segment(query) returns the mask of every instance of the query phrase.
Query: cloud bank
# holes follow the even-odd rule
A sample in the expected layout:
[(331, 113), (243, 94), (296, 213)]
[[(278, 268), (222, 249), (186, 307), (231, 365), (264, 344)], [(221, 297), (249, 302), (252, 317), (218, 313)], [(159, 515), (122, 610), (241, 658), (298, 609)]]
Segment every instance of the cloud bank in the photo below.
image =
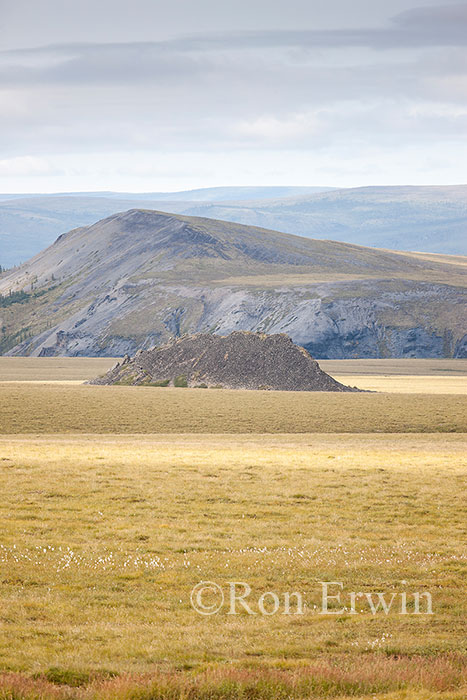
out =
[[(462, 170), (467, 132), (467, 3), (411, 7), (375, 27), (316, 29), (310, 13), (309, 28), (222, 30), (191, 34), (182, 25), (178, 36), (150, 41), (57, 42), (46, 46), (9, 49), (0, 52), (0, 146), (1, 150), (0, 189), (7, 191), (31, 189), (110, 189), (119, 181), (128, 188), (161, 189), (166, 169), (167, 188), (223, 184), (365, 184), (371, 175), (374, 183), (405, 177), (420, 182), (430, 166), (433, 182), (446, 178), (452, 182), (465, 180)], [(180, 159), (188, 153), (201, 155), (207, 176), (193, 169), (180, 176)], [(232, 155), (233, 171), (218, 172), (220, 154)], [(354, 182), (338, 182), (339, 172), (351, 173), (353, 163)], [(270, 167), (276, 157), (286, 168), (278, 181), (279, 168)], [(148, 174), (148, 160), (151, 156), (159, 165)], [(103, 167), (106, 158), (114, 166)], [(125, 162), (129, 176), (124, 179)]]

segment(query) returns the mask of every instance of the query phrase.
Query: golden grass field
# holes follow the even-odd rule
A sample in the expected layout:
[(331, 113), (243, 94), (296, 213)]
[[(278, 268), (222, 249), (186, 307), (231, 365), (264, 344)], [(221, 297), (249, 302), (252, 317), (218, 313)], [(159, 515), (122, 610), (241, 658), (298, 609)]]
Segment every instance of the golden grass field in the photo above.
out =
[[(114, 365), (120, 358), (20, 357), (0, 356), (0, 382), (7, 381), (85, 381), (104, 373)], [(467, 359), (358, 359), (354, 360), (319, 360), (322, 369), (332, 375), (349, 376), (362, 376), (369, 375), (382, 377), (393, 376), (403, 376), (458, 377), (467, 376)]]
[(13, 381), (41, 382), (74, 381), (81, 382), (91, 379), (96, 376), (103, 374), (117, 362), (117, 358), (99, 358), (37, 357), (12, 357), (0, 356), (0, 382)]
[(462, 359), (448, 360), (440, 359), (378, 360), (371, 359), (367, 360), (329, 360), (319, 361), (322, 369), (344, 384), (354, 384), (362, 389), (371, 391), (395, 393), (448, 394), (467, 394), (467, 360)]
[(413, 432), (466, 432), (467, 399), (466, 395), (431, 395), (427, 401), (427, 394), (292, 392), (217, 390), (151, 387), (0, 383), (0, 433), (253, 433), (347, 432), (351, 433), (382, 432), (396, 433)]
[[(466, 666), (466, 399), (462, 392), (436, 394), (436, 380), (452, 380), (461, 365), (420, 370), (426, 393), (327, 394), (84, 386), (73, 384), (36, 384), (32, 381), (82, 381), (90, 368), (106, 371), (102, 360), (43, 363), (31, 357), (26, 382), (11, 381), (17, 369), (0, 357), (0, 580), (0, 700), (197, 700), (301, 700), (324, 697), (373, 700), (462, 700), (467, 697)], [(245, 581), (252, 587), (252, 601), (264, 592), (303, 592), (307, 605), (304, 615), (219, 615), (201, 616), (190, 606), (190, 589), (202, 580), (216, 581), (225, 591), (229, 581)], [(356, 614), (320, 615), (321, 581), (343, 582), (343, 605), (348, 608), (348, 592), (409, 594), (408, 615), (399, 615), (399, 607), (374, 615), (364, 602)], [(408, 376), (406, 367), (348, 368), (345, 376), (402, 379), (415, 388), (417, 372)], [(431, 592), (434, 615), (413, 615), (412, 592)]]

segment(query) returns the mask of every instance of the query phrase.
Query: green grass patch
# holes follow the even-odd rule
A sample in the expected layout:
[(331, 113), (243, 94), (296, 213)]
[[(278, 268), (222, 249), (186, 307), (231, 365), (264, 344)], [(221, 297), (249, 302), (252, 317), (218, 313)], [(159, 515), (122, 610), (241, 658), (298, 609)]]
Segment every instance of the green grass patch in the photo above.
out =
[(186, 375), (180, 375), (174, 378), (174, 387), (183, 388), (187, 388), (188, 386), (187, 379)]

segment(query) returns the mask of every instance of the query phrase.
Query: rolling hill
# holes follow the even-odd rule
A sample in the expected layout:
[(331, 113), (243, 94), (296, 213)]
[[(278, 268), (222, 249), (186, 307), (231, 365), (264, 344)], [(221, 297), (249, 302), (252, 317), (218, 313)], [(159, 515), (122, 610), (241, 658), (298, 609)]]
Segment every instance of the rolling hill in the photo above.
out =
[(467, 186), (448, 187), (370, 187), (351, 189), (275, 187), (223, 187), (175, 193), (77, 193), (27, 196), (0, 195), (0, 265), (7, 267), (21, 263), (52, 243), (58, 235), (75, 227), (89, 225), (116, 212), (141, 207), (162, 210), (192, 216), (201, 216), (274, 229), (311, 238), (336, 240), (361, 245), (399, 250), (467, 255)]
[(223, 204), (212, 203), (193, 208), (187, 213), (229, 220), (250, 225), (269, 227), (286, 232), (313, 238), (327, 238), (367, 246), (409, 251), (419, 251), (449, 254), (467, 254), (467, 185), (448, 187), (368, 187), (330, 191), (274, 200)]
[(255, 330), (271, 333), (286, 333), (318, 358), (363, 357), (464, 357), (467, 351), (465, 289), (466, 258), (402, 253), (361, 247), (340, 242), (315, 240), (228, 222), (134, 208), (60, 236), (55, 243), (22, 266), (0, 276), (1, 352), (14, 354), (118, 356), (146, 348), (185, 333), (210, 332), (225, 335), (236, 330)]
[(191, 209), (196, 209), (200, 202), (206, 205), (219, 202), (234, 203), (238, 201), (273, 199), (321, 192), (327, 188), (313, 187), (218, 187), (171, 193), (123, 193), (105, 192), (69, 193), (50, 195), (0, 195), (0, 266), (11, 267), (25, 261), (53, 242), (59, 235), (73, 228), (91, 224), (98, 220), (109, 216), (117, 212), (143, 206), (149, 209), (159, 209), (190, 214)]

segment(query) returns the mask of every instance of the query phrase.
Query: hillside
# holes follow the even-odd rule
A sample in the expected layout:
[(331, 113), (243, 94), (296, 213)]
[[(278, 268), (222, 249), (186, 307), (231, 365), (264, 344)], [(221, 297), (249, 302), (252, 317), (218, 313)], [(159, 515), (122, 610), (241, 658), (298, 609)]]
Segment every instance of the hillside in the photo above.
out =
[(274, 200), (223, 204), (213, 203), (190, 209), (189, 213), (234, 221), (250, 225), (269, 227), (282, 231), (319, 239), (327, 238), (362, 245), (408, 251), (419, 251), (449, 254), (467, 254), (467, 185), (460, 186), (416, 187), (370, 187), (336, 190)]
[(157, 209), (189, 214), (197, 208), (200, 202), (205, 205), (213, 203), (272, 199), (316, 193), (327, 189), (318, 187), (216, 187), (173, 193), (146, 193), (142, 194), (106, 192), (72, 193), (49, 195), (0, 195), (0, 266), (9, 267), (24, 262), (52, 243), (61, 234), (74, 228), (92, 224), (98, 220), (122, 211), (143, 206), (148, 209)]
[(466, 353), (465, 283), (466, 259), (443, 256), (417, 255), (365, 248), (338, 242), (314, 240), (221, 221), (134, 209), (60, 236), (55, 243), (20, 268), (0, 276), (2, 330), (0, 350), (3, 354), (121, 356), (187, 333), (214, 332), (222, 336), (238, 329), (286, 334), (317, 358), (364, 357), (463, 357)]
[(185, 335), (166, 344), (144, 351), (139, 351), (132, 360), (127, 356), (104, 376), (91, 380), (90, 384), (110, 385), (115, 384), (153, 386), (177, 386), (181, 387), (297, 391), (333, 391), (342, 392), (357, 391), (338, 382), (321, 370), (317, 362), (302, 348), (297, 346), (284, 334), (270, 335), (237, 331), (223, 337), (210, 334)]
[(141, 207), (166, 211), (192, 216), (200, 216), (269, 228), (316, 239), (330, 239), (362, 245), (400, 250), (467, 255), (467, 186), (447, 187), (369, 187), (353, 189), (274, 187), (220, 187), (186, 192), (137, 194), (104, 192), (98, 193), (73, 193), (58, 195), (0, 195), (0, 264), (7, 267), (25, 261), (53, 242), (58, 235), (75, 227), (89, 225), (116, 212)]

